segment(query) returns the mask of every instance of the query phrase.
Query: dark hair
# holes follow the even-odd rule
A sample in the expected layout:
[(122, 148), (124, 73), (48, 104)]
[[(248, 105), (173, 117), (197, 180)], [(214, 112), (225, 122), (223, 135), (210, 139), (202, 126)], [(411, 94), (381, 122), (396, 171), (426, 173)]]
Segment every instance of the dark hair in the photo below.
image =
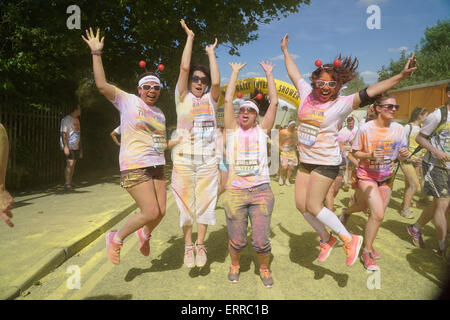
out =
[(355, 121), (355, 119), (351, 116), (347, 118), (347, 122), (350, 121)]
[(189, 82), (193, 81), (192, 80), (193, 75), (195, 71), (200, 71), (204, 73), (206, 75), (207, 79), (207, 87), (205, 91), (205, 93), (208, 92), (211, 86), (211, 77), (209, 67), (208, 67), (204, 65), (195, 63), (196, 64), (191, 64), (189, 74)]
[(375, 114), (378, 116), (378, 113), (376, 108), (377, 106), (381, 106), (383, 103), (385, 101), (391, 98), (395, 99), (397, 98), (393, 95), (386, 93), (384, 93), (375, 97), (376, 99), (374, 103), (373, 104)]
[(310, 78), (313, 89), (315, 89), (315, 82), (320, 76), (324, 72), (328, 73), (337, 83), (335, 94), (331, 97), (331, 101), (332, 100), (336, 99), (339, 94), (340, 90), (344, 84), (350, 81), (356, 77), (356, 70), (359, 66), (359, 62), (356, 56), (353, 60), (351, 56), (342, 58), (340, 53), (337, 58), (342, 62), (339, 67), (334, 66), (334, 64), (326, 64), (318, 68), (312, 73)]
[[(270, 103), (267, 96), (257, 89), (256, 88), (252, 94), (250, 94), (250, 99), (248, 99), (257, 105), (259, 110), (259, 114), (260, 116), (264, 116), (267, 111), (270, 104)], [(263, 99), (259, 100), (255, 97), (260, 93), (261, 93), (263, 97), (261, 98)]]
[(72, 103), (69, 108), (69, 113), (71, 113), (80, 108), (81, 108), (79, 104), (77, 103)]
[(428, 111), (425, 108), (421, 107), (416, 107), (412, 112), (410, 118), (408, 122), (409, 123), (413, 122), (417, 120), (419, 116), (424, 114)]

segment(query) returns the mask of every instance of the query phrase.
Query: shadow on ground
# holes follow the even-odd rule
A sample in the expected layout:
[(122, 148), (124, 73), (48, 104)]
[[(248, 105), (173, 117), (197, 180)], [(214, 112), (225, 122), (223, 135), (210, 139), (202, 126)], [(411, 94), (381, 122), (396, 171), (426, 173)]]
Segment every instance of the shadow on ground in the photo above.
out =
[(335, 280), (339, 287), (346, 287), (348, 282), (349, 274), (336, 273), (328, 269), (313, 263), (317, 260), (317, 255), (319, 251), (317, 247), (318, 243), (317, 237), (318, 239), (317, 233), (313, 232), (305, 232), (300, 235), (292, 233), (280, 224), (277, 225), (283, 233), (289, 236), (289, 242), (290, 252), (289, 256), (291, 261), (305, 268), (312, 270), (314, 273), (314, 279), (317, 280), (321, 279), (327, 275), (332, 277)]

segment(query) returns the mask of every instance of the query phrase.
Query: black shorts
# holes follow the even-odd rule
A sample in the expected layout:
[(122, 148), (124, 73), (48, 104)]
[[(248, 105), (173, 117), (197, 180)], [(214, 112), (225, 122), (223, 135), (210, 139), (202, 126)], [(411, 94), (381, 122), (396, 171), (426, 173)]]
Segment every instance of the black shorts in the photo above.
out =
[(422, 167), (424, 178), (424, 193), (429, 196), (432, 196), (436, 198), (448, 198), (450, 195), (450, 181), (448, 178), (448, 170), (445, 168), (439, 167), (428, 163), (422, 160)]
[(340, 167), (339, 165), (325, 165), (311, 164), (299, 162), (298, 169), (301, 170), (311, 173), (313, 171), (320, 174), (333, 180), (338, 176)]
[(73, 150), (69, 149), (70, 154), (67, 157), (66, 155), (66, 159), (71, 160), (79, 160), (80, 158), (80, 150)]

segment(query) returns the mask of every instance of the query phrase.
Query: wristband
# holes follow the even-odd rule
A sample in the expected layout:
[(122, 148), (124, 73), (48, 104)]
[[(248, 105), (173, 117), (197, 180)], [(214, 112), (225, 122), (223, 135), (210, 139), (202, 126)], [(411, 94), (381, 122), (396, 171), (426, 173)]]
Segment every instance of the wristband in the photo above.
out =
[(94, 55), (101, 55), (102, 53), (102, 51), (91, 51), (91, 54)]

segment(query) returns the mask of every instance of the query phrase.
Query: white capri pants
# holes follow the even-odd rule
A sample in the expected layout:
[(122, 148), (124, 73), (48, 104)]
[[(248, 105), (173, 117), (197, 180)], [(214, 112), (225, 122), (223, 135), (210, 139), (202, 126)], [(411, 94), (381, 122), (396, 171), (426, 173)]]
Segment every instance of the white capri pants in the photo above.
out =
[(216, 158), (213, 158), (201, 164), (174, 164), (172, 174), (171, 189), (180, 213), (180, 227), (187, 225), (193, 225), (194, 221), (201, 224), (212, 225), (216, 225), (216, 220), (215, 209), (217, 200), (218, 184), (218, 167)]

